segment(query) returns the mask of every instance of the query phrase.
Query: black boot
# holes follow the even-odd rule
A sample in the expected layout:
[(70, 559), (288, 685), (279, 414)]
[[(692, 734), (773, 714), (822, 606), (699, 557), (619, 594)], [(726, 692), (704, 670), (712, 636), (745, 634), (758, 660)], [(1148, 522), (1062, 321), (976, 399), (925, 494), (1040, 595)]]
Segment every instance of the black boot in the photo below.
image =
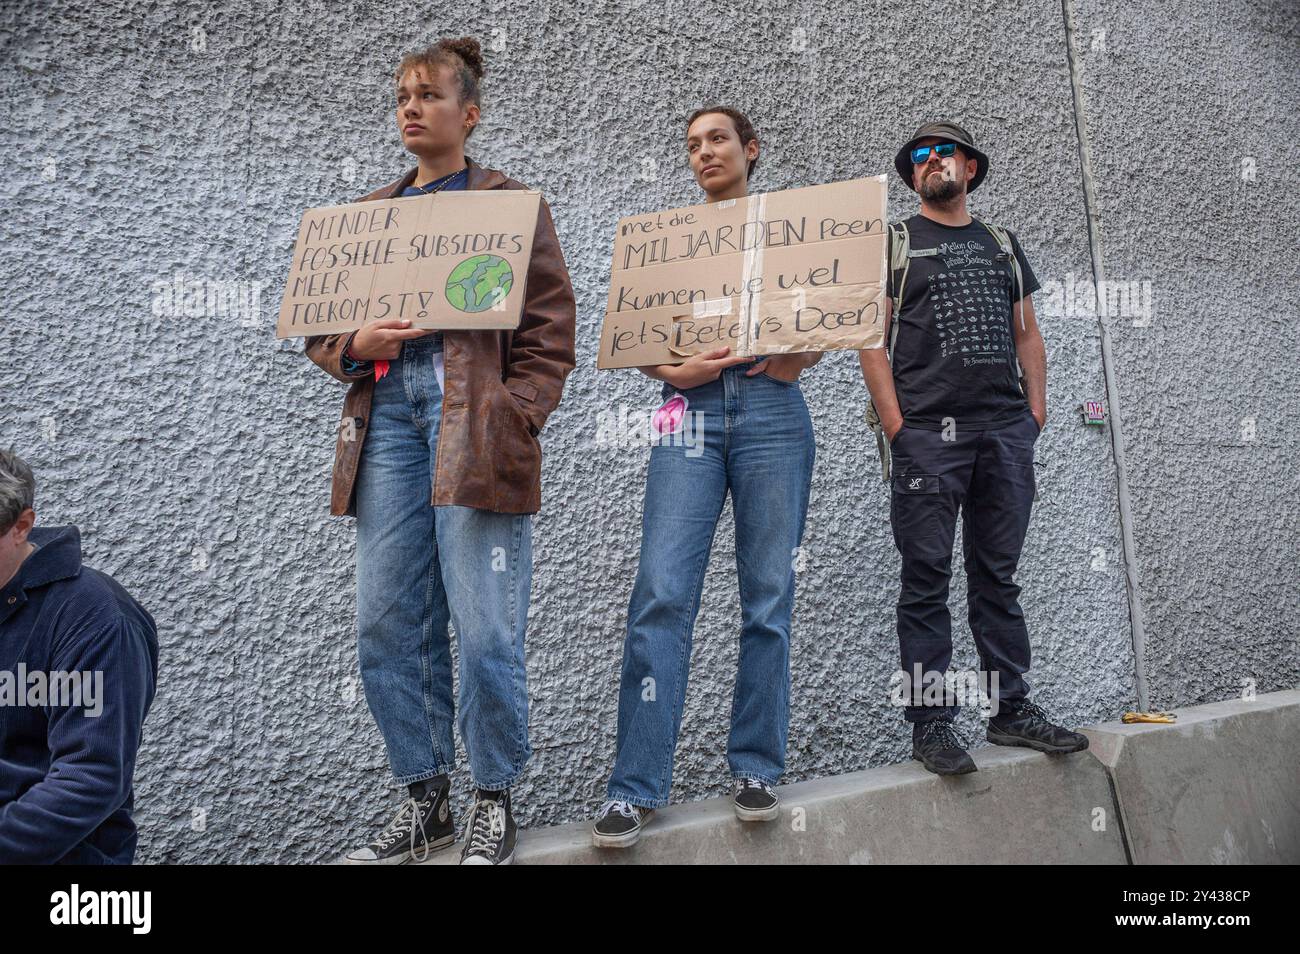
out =
[(1051, 754), (1071, 753), (1087, 749), (1089, 742), (1087, 736), (1053, 724), (1042, 709), (1034, 703), (1025, 700), (989, 719), (987, 737), (990, 742), (1001, 745), (1026, 747)]
[(913, 725), (913, 758), (920, 761), (928, 771), (941, 775), (964, 774), (977, 771), (977, 767), (967, 752), (963, 743), (954, 730), (952, 720), (947, 718), (936, 718)]

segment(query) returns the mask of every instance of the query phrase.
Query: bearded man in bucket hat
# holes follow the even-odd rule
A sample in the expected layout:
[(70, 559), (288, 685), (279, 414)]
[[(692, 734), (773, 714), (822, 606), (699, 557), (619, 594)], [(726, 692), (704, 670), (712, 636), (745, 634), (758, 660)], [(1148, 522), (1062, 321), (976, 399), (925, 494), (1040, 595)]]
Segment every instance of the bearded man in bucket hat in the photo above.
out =
[(957, 701), (943, 679), (952, 657), (951, 621), (947, 606), (956, 520), (961, 512), (970, 623), (990, 704), (988, 741), (1058, 754), (1086, 749), (1087, 737), (1053, 724), (1043, 710), (1028, 699), (1029, 639), (1014, 580), (1035, 493), (1034, 446), (1046, 420), (1046, 358), (1030, 295), (1040, 287), (1014, 234), (970, 216), (966, 199), (988, 176), (989, 160), (965, 129), (948, 121), (922, 125), (897, 153), (894, 167), (922, 202), (919, 214), (891, 226), (886, 349), (863, 350), (859, 356), (880, 431), (891, 495), (891, 523), (902, 566), (897, 626), (901, 652), (906, 721), (913, 724), (913, 756), (936, 774), (960, 774), (977, 770), (953, 724)]

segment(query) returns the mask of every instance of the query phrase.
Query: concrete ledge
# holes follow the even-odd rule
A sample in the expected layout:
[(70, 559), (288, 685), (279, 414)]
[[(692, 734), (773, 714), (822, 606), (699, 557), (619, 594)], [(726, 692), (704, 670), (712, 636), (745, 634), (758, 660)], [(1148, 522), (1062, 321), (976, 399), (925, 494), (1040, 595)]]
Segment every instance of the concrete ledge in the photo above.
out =
[[(971, 751), (980, 772), (941, 779), (910, 762), (781, 787), (782, 816), (770, 824), (744, 824), (735, 819), (728, 799), (708, 799), (661, 809), (637, 846), (627, 850), (593, 849), (587, 821), (521, 832), (515, 863), (534, 864), (902, 863), (1035, 864), (1300, 863), (1300, 689), (1262, 695), (1252, 702), (1232, 701), (1179, 709), (1176, 725), (1128, 725), (1112, 722), (1082, 729), (1091, 739), (1088, 752), (1052, 757), (1022, 749), (988, 746)], [(456, 864), (458, 847), (435, 854), (425, 864)]]
[[(1101, 764), (1085, 752), (1056, 758), (1024, 750), (989, 746), (972, 752), (980, 771), (964, 776), (940, 778), (911, 762), (780, 787), (782, 818), (768, 824), (741, 823), (734, 817), (729, 799), (713, 798), (662, 809), (633, 849), (596, 849), (591, 846), (589, 821), (521, 832), (514, 862), (527, 864), (932, 863), (1127, 863), (1107, 774)], [(450, 849), (430, 858), (425, 864), (455, 864), (459, 851)], [(1108, 821), (1103, 831), (1093, 830), (1098, 808)]]
[(1230, 701), (1177, 710), (1177, 725), (1125, 725), (1117, 721), (1082, 730), (1090, 737), (1090, 750), (1111, 772), (1133, 862), (1138, 864), (1233, 863), (1300, 863), (1300, 689), (1259, 695), (1254, 701)]

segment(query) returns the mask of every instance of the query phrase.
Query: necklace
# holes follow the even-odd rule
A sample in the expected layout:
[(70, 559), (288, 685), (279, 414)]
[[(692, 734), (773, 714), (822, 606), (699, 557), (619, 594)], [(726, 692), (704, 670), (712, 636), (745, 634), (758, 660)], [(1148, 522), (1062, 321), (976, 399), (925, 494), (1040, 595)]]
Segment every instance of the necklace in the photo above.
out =
[(428, 195), (434, 194), (444, 189), (453, 181), (458, 177), (467, 173), (467, 167), (462, 169), (429, 183), (424, 186), (412, 186), (422, 193)]

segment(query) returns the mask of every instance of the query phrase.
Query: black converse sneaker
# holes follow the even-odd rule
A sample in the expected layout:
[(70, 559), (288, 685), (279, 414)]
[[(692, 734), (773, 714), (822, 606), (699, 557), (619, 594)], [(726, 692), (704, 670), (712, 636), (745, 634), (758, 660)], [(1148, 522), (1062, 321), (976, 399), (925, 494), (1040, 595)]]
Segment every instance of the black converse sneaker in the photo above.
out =
[(445, 775), (428, 782), (411, 785), (410, 797), (376, 839), (366, 846), (349, 853), (344, 860), (348, 864), (378, 864), (393, 865), (426, 860), (429, 853), (450, 846), (455, 841), (455, 828), (451, 815), (449, 800), (450, 784)]
[(493, 792), (479, 790), (466, 824), (465, 838), (460, 865), (492, 865), (512, 863), (517, 837), (517, 827), (511, 813), (508, 790)]
[(592, 829), (592, 842), (595, 847), (625, 848), (634, 845), (638, 841), (641, 831), (648, 825), (654, 814), (654, 810), (638, 806), (619, 800), (607, 800), (602, 806), (598, 813)]
[(1089, 744), (1087, 736), (1056, 725), (1051, 722), (1042, 708), (1026, 700), (1017, 704), (1007, 712), (1001, 712), (988, 720), (987, 740), (999, 745), (1021, 746), (1052, 754), (1072, 753), (1087, 749)]
[(919, 760), (928, 771), (941, 775), (964, 774), (977, 771), (977, 767), (967, 752), (964, 744), (954, 730), (952, 720), (947, 718), (936, 718), (913, 725), (913, 758)]
[(773, 788), (762, 780), (750, 778), (735, 779), (735, 787), (733, 805), (736, 816), (742, 821), (751, 822), (761, 822), (775, 820), (779, 815), (779, 800)]

